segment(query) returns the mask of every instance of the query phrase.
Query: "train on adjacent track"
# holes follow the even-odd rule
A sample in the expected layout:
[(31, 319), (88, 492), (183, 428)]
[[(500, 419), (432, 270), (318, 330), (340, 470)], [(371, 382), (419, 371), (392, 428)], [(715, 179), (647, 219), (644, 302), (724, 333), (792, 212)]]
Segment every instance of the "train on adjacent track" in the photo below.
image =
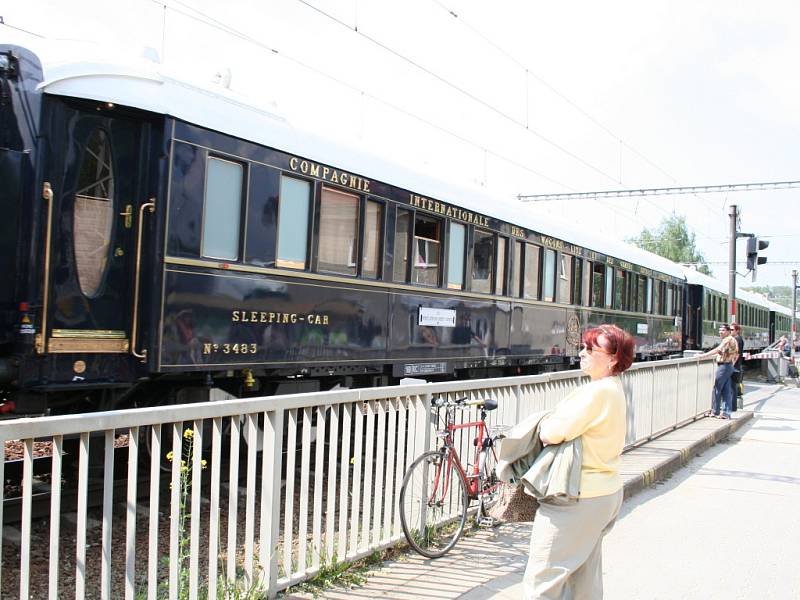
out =
[[(146, 59), (132, 64), (58, 58), (54, 63), (21, 46), (0, 45), (0, 205), (0, 265), (6, 282), (0, 291), (0, 407), (8, 416), (63, 413), (204, 400), (217, 388), (237, 397), (393, 384), (406, 377), (440, 380), (527, 374), (569, 368), (577, 363), (582, 329), (610, 321), (634, 335), (638, 360), (651, 360), (715, 344), (716, 327), (730, 312), (721, 283), (630, 245), (527, 215), (521, 207), (428, 179), (302, 131), (217, 85), (191, 83)], [(741, 291), (738, 310), (750, 350), (761, 348), (788, 330), (788, 311)]]

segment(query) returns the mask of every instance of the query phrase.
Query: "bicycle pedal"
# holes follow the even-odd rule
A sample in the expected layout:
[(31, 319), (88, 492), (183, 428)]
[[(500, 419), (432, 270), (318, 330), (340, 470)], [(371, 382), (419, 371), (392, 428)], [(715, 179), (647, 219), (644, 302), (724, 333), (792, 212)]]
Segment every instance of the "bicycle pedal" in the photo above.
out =
[(490, 528), (494, 527), (497, 522), (496, 518), (486, 516), (478, 517), (477, 523), (479, 527)]

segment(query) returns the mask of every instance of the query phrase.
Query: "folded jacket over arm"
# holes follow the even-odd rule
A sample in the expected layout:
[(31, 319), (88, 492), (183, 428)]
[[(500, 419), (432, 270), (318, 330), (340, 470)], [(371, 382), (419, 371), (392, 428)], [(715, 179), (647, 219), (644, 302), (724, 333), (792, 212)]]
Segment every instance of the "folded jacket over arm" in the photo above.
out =
[(580, 494), (581, 466), (582, 462), (582, 443), (580, 437), (563, 443), (544, 446), (539, 435), (542, 422), (552, 411), (542, 411), (533, 414), (511, 429), (500, 443), (497, 472), (500, 479), (509, 483), (523, 485), (526, 491), (540, 502), (559, 504), (573, 502)]

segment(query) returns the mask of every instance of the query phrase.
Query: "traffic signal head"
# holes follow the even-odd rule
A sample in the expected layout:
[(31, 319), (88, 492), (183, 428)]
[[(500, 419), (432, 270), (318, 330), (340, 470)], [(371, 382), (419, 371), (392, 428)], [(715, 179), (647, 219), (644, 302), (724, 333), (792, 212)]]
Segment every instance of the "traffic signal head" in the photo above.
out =
[(748, 270), (753, 272), (753, 280), (755, 280), (756, 270), (758, 265), (767, 263), (767, 258), (758, 256), (760, 250), (766, 249), (769, 245), (768, 241), (759, 240), (755, 237), (749, 237), (747, 245), (747, 266)]

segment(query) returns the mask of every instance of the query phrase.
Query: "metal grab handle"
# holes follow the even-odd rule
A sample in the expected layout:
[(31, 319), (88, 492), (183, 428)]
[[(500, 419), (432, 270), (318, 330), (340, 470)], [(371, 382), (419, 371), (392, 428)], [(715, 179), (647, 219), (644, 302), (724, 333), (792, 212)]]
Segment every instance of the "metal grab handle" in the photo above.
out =
[(49, 279), (51, 252), (52, 224), (53, 202), (53, 192), (50, 182), (44, 182), (43, 187), (42, 197), (47, 203), (47, 215), (45, 239), (45, 252), (43, 274), (43, 300), (42, 309), (41, 332), (35, 336), (35, 349), (38, 354), (44, 354), (46, 350), (45, 343), (47, 327), (47, 321), (49, 306)]
[(136, 351), (138, 332), (138, 311), (140, 284), (141, 262), (141, 257), (143, 230), (143, 221), (144, 211), (148, 209), (151, 214), (155, 209), (155, 198), (151, 198), (150, 200), (139, 207), (139, 215), (137, 237), (135, 267), (134, 291), (133, 300), (133, 313), (131, 331), (131, 354), (144, 362), (147, 357), (147, 350), (143, 349), (141, 353)]

